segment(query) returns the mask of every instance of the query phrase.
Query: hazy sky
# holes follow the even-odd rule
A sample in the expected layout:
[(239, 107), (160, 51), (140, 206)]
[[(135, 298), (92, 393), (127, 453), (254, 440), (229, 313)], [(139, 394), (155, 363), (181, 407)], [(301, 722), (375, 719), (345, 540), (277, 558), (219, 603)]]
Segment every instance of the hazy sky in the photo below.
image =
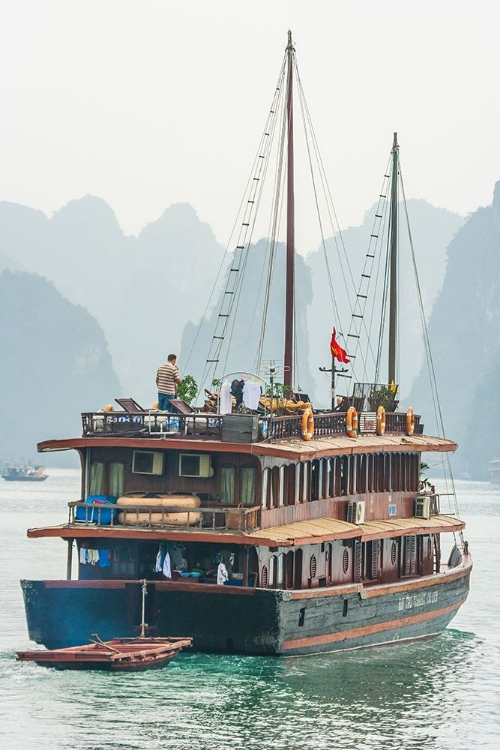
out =
[[(0, 198), (41, 209), (49, 215), (70, 200), (91, 193), (107, 200), (126, 233), (137, 233), (145, 224), (158, 218), (171, 203), (189, 202), (212, 227), (222, 245), (228, 238), (268, 111), (284, 52), (288, 28), (292, 29), (300, 72), (341, 225), (357, 225), (377, 198), (390, 149), (393, 130), (398, 130), (407, 196), (426, 198), (429, 202), (465, 214), (491, 202), (494, 184), (500, 177), (500, 46), (500, 2), (496, 0), (308, 0), (174, 0), (1, 0), (0, 27)], [(298, 239), (304, 245), (304, 227)]]

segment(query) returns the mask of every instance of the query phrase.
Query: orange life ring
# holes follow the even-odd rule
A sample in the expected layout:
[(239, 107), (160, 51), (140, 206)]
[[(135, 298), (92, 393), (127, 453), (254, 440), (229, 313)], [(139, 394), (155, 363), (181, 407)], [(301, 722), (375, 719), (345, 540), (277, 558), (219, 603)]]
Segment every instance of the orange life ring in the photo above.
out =
[(386, 422), (386, 412), (384, 406), (380, 405), (377, 410), (376, 433), (379, 436), (383, 436), (385, 432)]
[(406, 432), (409, 436), (414, 434), (414, 411), (412, 407), (408, 407), (406, 415)]
[(348, 436), (354, 438), (357, 436), (358, 424), (358, 415), (356, 410), (352, 405), (348, 410), (346, 414), (346, 424), (347, 432)]
[(312, 439), (314, 431), (314, 421), (313, 414), (311, 409), (306, 409), (302, 415), (302, 420), (301, 424), (302, 430), (302, 439), (306, 441), (310, 441)]

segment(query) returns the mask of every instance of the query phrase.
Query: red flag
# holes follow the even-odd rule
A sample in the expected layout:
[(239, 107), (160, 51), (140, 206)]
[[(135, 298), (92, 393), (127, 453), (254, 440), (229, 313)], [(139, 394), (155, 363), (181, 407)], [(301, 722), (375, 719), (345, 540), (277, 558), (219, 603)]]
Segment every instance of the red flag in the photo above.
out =
[(342, 363), (349, 363), (350, 361), (347, 357), (347, 353), (339, 344), (336, 339), (336, 330), (334, 327), (333, 330), (330, 345), (330, 349), (332, 356)]

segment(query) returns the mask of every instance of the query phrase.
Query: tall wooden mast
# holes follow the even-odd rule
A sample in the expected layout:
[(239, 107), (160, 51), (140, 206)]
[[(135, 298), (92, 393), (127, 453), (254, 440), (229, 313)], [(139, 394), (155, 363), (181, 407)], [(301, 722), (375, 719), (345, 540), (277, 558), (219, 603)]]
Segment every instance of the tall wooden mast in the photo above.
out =
[(398, 260), (397, 256), (398, 244), (398, 182), (399, 160), (399, 147), (397, 141), (397, 133), (394, 133), (393, 147), (392, 152), (392, 165), (390, 221), (390, 249), (389, 320), (388, 383), (396, 383), (396, 355), (397, 337), (398, 277)]
[(293, 130), (293, 57), (294, 51), (291, 31), (288, 31), (287, 60), (288, 65), (287, 80), (287, 96), (286, 100), (287, 120), (287, 232), (286, 255), (286, 288), (285, 311), (285, 340), (284, 363), (284, 386), (293, 386), (293, 349), (294, 317), (294, 264), (295, 242), (294, 207), (294, 153)]

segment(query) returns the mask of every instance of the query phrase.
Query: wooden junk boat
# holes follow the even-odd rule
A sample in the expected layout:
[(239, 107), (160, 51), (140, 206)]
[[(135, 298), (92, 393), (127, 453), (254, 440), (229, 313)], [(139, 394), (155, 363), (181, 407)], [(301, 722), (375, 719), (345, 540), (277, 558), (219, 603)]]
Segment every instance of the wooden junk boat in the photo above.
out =
[(97, 634), (93, 634), (91, 642), (85, 645), (47, 650), (38, 650), (17, 652), (17, 660), (33, 662), (41, 666), (51, 667), (59, 670), (72, 669), (115, 671), (143, 671), (147, 669), (164, 667), (183, 649), (192, 646), (192, 638), (146, 637), (147, 626), (145, 620), (147, 588), (147, 583), (144, 579), (141, 583), (142, 591), (142, 619), (139, 637), (119, 638), (103, 641)]
[[(181, 400), (172, 402), (175, 414), (143, 409), (132, 400), (118, 399), (124, 410), (83, 413), (83, 436), (39, 443), (39, 452), (76, 450), (82, 464), (81, 501), (69, 503), (69, 521), (58, 526), (29, 529), (30, 538), (55, 537), (67, 542), (67, 580), (23, 580), (22, 585), (30, 639), (53, 649), (86, 643), (95, 631), (105, 638), (130, 637), (139, 618), (141, 578), (147, 578), (146, 620), (155, 636), (190, 636), (195, 650), (245, 654), (292, 655), (394, 644), (435, 637), (444, 630), (467, 598), (472, 561), (462, 534), (464, 521), (440, 508), (445, 498), (434, 491), (423, 491), (421, 476), (422, 453), (452, 453), (457, 445), (443, 436), (425, 436), (421, 419), (411, 408), (399, 410), (396, 365), (397, 188), (400, 177), (398, 143), (394, 137), (388, 180), (390, 278), (385, 288), (390, 289), (387, 381), (377, 376), (353, 384), (351, 395), (338, 400), (335, 389), (348, 368), (335, 366), (339, 362), (357, 370), (356, 349), (365, 325), (361, 308), (367, 295), (361, 286), (353, 312), (353, 337), (347, 339), (348, 353), (332, 338), (332, 409), (313, 411), (294, 387), (294, 350), (293, 88), (297, 77), (295, 53), (290, 34), (275, 98), (284, 97), (284, 126), (266, 127), (265, 137), (280, 131), (285, 139), (288, 166), (279, 173), (286, 176), (287, 220), (284, 388), (293, 394), (286, 413), (278, 413), (274, 399), (260, 400), (260, 409), (237, 413), (189, 409)], [(237, 299), (253, 219), (247, 213), (233, 257), (209, 362), (217, 367), (224, 359), (218, 346), (227, 341), (228, 319)], [(441, 539), (453, 534), (452, 553), (443, 560)], [(265, 140), (255, 168), (263, 172), (268, 149)], [(78, 576), (72, 581), (73, 551), (78, 555)], [(255, 192), (245, 204), (249, 213), (257, 202)], [(251, 190), (258, 191), (259, 176), (249, 182)], [(274, 101), (269, 118), (277, 117), (278, 102)], [(366, 264), (373, 263), (375, 249), (368, 250)], [(364, 269), (362, 284), (371, 276)]]
[(30, 661), (40, 665), (60, 669), (90, 669), (112, 671), (140, 671), (152, 668), (161, 668), (170, 662), (182, 649), (191, 645), (191, 639), (175, 638), (118, 638), (106, 641), (96, 640), (89, 644), (67, 648), (18, 652), (17, 657), (18, 661)]

